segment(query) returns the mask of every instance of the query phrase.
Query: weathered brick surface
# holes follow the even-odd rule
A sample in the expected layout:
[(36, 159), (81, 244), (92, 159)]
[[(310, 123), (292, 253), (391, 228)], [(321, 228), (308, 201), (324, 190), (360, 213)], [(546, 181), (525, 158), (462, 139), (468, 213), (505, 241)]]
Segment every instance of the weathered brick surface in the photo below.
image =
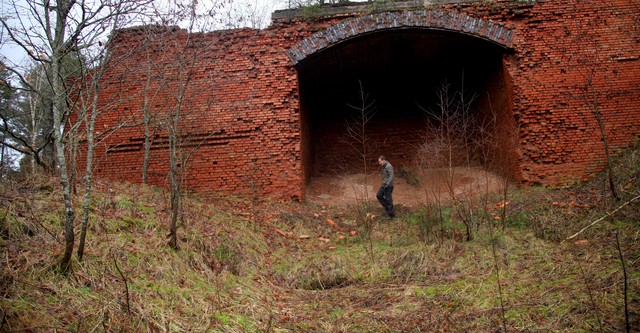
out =
[[(151, 149), (150, 184), (168, 185), (168, 146), (167, 113), (180, 111), (180, 153), (189, 160), (180, 164), (185, 167), (186, 185), (191, 188), (205, 188), (238, 194), (274, 194), (286, 198), (300, 198), (302, 191), (299, 124), (295, 71), (285, 53), (286, 49), (272, 42), (278, 38), (275, 31), (258, 31), (247, 29), (188, 35), (182, 30), (167, 30), (131, 29), (120, 33), (112, 47), (113, 57), (119, 61), (106, 75), (101, 100), (106, 111), (100, 117), (98, 128), (109, 129), (124, 124), (99, 145), (97, 174), (121, 180), (141, 181), (142, 173), (144, 129), (141, 124), (146, 94), (149, 107), (155, 115), (153, 123), (154, 136)], [(152, 36), (156, 42), (147, 44)]]
[[(614, 151), (629, 144), (640, 131), (640, 6), (632, 0), (573, 2), (555, 0), (538, 2), (486, 1), (442, 5), (410, 12), (384, 13), (368, 16), (342, 16), (318, 20), (281, 20), (264, 30), (243, 29), (191, 34), (179, 29), (153, 27), (129, 29), (120, 32), (111, 47), (114, 64), (105, 75), (100, 96), (102, 112), (97, 127), (101, 140), (97, 150), (97, 173), (102, 176), (135, 182), (141, 181), (144, 129), (141, 125), (145, 101), (154, 114), (150, 170), (150, 184), (168, 185), (167, 113), (180, 111), (181, 153), (188, 158), (183, 164), (187, 187), (240, 194), (295, 199), (304, 198), (305, 177), (314, 171), (302, 162), (313, 144), (307, 136), (300, 113), (297, 72), (293, 64), (325, 46), (369, 29), (389, 29), (398, 24), (419, 24), (441, 30), (455, 31), (487, 38), (512, 50), (503, 57), (503, 69), (490, 89), (503, 92), (493, 104), (504, 113), (497, 116), (506, 129), (502, 131), (504, 171), (520, 182), (556, 185), (585, 178), (604, 167), (602, 137), (595, 117), (585, 100), (597, 100), (610, 145)], [(405, 135), (416, 132), (409, 129), (393, 134), (404, 140), (415, 140)]]
[(633, 1), (591, 2), (572, 2), (551, 1), (537, 3), (531, 9), (529, 15), (518, 22), (518, 37), (515, 54), (509, 69), (514, 80), (514, 114), (520, 125), (519, 145), (523, 178), (527, 182), (557, 184), (583, 179), (592, 173), (602, 170), (605, 158), (601, 133), (593, 111), (589, 106), (595, 102), (602, 116), (607, 138), (613, 150), (626, 146), (640, 131), (640, 42), (637, 22), (640, 11), (638, 3)]

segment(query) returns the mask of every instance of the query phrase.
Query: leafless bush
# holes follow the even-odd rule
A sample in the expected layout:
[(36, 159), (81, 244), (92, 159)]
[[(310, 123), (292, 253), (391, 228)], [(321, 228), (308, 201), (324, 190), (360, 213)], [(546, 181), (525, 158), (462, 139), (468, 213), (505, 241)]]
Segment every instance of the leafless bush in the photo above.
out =
[[(449, 220), (445, 221), (443, 214), (440, 214), (441, 222), (441, 237), (445, 237), (448, 228), (455, 228), (452, 222), (459, 221), (464, 225), (465, 240), (472, 240), (474, 230), (479, 226), (481, 220), (488, 217), (481, 212), (486, 211), (489, 180), (486, 172), (486, 181), (466, 184), (462, 181), (459, 167), (463, 170), (490, 162), (489, 145), (493, 140), (490, 129), (493, 124), (493, 117), (479, 117), (472, 106), (478, 95), (466, 95), (464, 89), (455, 92), (451, 91), (451, 85), (444, 82), (437, 91), (438, 102), (435, 109), (423, 109), (428, 118), (429, 129), (418, 149), (418, 153), (414, 163), (419, 170), (429, 170), (439, 172), (444, 182), (431, 184), (431, 193), (424, 193), (430, 202), (434, 202), (441, 212), (445, 209), (449, 211)], [(460, 191), (460, 185), (465, 188)]]
[(344, 141), (358, 157), (362, 164), (362, 169), (364, 177), (362, 190), (354, 187), (354, 191), (357, 199), (357, 221), (364, 226), (369, 239), (370, 254), (373, 262), (373, 255), (371, 235), (373, 232), (374, 220), (370, 210), (371, 206), (368, 188), (368, 166), (371, 160), (370, 153), (373, 149), (368, 131), (368, 124), (375, 114), (375, 101), (371, 101), (361, 82), (359, 82), (359, 105), (348, 105), (356, 111), (353, 117), (345, 123), (346, 134)]
[[(361, 163), (362, 171), (365, 175), (364, 184), (367, 185), (367, 176), (371, 158), (370, 153), (373, 149), (371, 139), (368, 130), (368, 125), (375, 114), (375, 101), (371, 101), (361, 82), (359, 82), (360, 89), (358, 93), (360, 105), (348, 105), (355, 111), (352, 117), (346, 121), (345, 126), (346, 135), (343, 139), (344, 143), (348, 145), (351, 149), (352, 153), (356, 155)], [(369, 198), (365, 187), (364, 193), (356, 193), (357, 197), (362, 199), (365, 206), (368, 206)]]

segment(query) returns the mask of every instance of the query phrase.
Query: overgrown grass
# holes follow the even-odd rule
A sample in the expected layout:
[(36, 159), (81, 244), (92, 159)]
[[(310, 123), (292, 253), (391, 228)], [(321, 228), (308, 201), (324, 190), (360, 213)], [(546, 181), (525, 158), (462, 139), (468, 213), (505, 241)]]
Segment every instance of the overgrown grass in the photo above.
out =
[[(489, 219), (478, 222), (472, 241), (464, 241), (452, 232), (441, 234), (441, 226), (451, 231), (461, 226), (450, 211), (439, 212), (428, 206), (407, 211), (391, 222), (376, 216), (369, 225), (359, 224), (354, 207), (320, 207), (311, 203), (257, 202), (229, 197), (201, 198), (196, 195), (187, 196), (179, 234), (179, 251), (167, 248), (168, 201), (166, 193), (156, 188), (127, 184), (97, 183), (84, 261), (73, 263), (73, 273), (64, 277), (53, 270), (63, 249), (58, 189), (54, 180), (28, 185), (2, 184), (0, 210), (0, 244), (2, 267), (0, 274), (0, 331), (137, 332), (497, 332), (504, 327), (515, 332), (616, 332), (625, 331), (624, 277), (614, 236), (617, 230), (626, 265), (631, 328), (640, 327), (638, 205), (629, 205), (568, 241), (568, 237), (620, 204), (610, 200), (599, 178), (592, 183), (566, 189), (524, 188), (509, 192), (505, 221)], [(629, 199), (640, 190), (636, 173), (618, 174)], [(494, 208), (504, 198), (494, 198), (490, 204)]]

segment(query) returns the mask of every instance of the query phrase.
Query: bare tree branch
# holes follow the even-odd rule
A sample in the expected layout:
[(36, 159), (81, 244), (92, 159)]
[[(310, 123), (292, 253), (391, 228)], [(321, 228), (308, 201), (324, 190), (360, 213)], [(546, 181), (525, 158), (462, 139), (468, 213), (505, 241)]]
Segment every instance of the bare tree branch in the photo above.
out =
[(600, 218), (592, 222), (591, 223), (574, 234), (566, 238), (565, 240), (569, 240), (575, 238), (589, 228), (605, 219), (614, 214), (621, 209), (636, 200), (640, 199), (640, 195), (637, 196), (627, 201), (612, 211), (608, 213)]

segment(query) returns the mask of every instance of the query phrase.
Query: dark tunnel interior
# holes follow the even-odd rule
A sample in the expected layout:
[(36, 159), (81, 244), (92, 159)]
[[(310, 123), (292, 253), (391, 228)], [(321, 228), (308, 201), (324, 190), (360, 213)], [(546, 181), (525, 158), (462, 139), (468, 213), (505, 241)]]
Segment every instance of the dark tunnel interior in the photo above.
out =
[(378, 155), (383, 154), (400, 167), (410, 167), (419, 153), (417, 148), (424, 139), (425, 132), (429, 131), (429, 112), (439, 111), (438, 92), (447, 84), (449, 93), (462, 92), (467, 100), (475, 96), (471, 109), (478, 113), (487, 108), (504, 113), (509, 111), (502, 62), (505, 49), (489, 41), (459, 33), (422, 29), (397, 29), (380, 31), (356, 37), (311, 55), (297, 65), (300, 92), (304, 170), (306, 178), (329, 174), (354, 172), (362, 169), (362, 145), (357, 136), (348, 134), (347, 127), (362, 124), (364, 108), (367, 119), (364, 129), (367, 140), (367, 159), (373, 169)]

